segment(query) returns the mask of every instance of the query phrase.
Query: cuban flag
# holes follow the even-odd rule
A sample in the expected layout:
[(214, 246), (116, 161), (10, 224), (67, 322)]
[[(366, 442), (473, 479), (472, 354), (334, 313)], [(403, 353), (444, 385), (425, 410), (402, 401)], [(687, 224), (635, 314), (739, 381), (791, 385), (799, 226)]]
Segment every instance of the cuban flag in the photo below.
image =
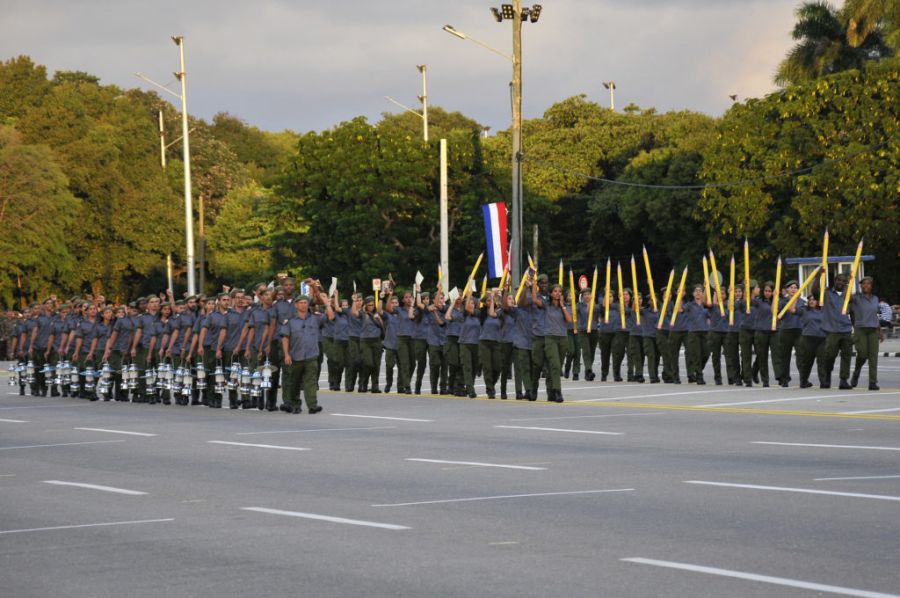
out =
[(487, 243), (487, 261), (490, 278), (500, 278), (504, 270), (508, 265), (507, 216), (507, 210), (504, 202), (482, 205)]

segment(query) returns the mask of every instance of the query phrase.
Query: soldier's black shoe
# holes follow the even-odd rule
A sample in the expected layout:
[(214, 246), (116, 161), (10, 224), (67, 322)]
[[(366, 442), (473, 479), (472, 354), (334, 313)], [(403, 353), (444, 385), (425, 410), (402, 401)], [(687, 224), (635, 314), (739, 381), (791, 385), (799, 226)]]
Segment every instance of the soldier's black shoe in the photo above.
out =
[(753, 382), (758, 384), (760, 381), (759, 375), (758, 373), (754, 373), (752, 377)]
[(608, 374), (602, 374), (601, 378), (601, 382), (606, 382), (608, 377)]
[(706, 385), (705, 379), (702, 376), (694, 378), (697, 385)]
[(719, 386), (723, 385), (723, 382), (721, 377), (717, 377), (716, 379), (715, 377), (715, 385)]
[(537, 400), (537, 390), (533, 390), (531, 391), (526, 392), (526, 399), (531, 402), (533, 402)]
[(292, 414), (300, 414), (302, 413), (302, 409), (300, 405), (296, 405), (288, 408), (288, 412)]
[(639, 383), (643, 383), (645, 382), (645, 378), (642, 376), (637, 376), (634, 381)]
[(852, 389), (852, 386), (848, 383), (846, 379), (841, 379), (839, 386), (839, 389), (843, 390), (847, 390)]
[(591, 371), (590, 370), (585, 373), (585, 380), (587, 381), (591, 381), (595, 380), (595, 374)]
[(764, 388), (768, 388), (770, 386), (768, 381), (764, 381), (762, 384), (762, 385)]
[(680, 377), (676, 377), (672, 379), (672, 383), (675, 384), (680, 385), (681, 383)]
[(857, 387), (860, 375), (860, 370), (856, 369), (853, 374), (850, 381), (850, 385), (854, 388)]
[(650, 378), (650, 383), (652, 384), (656, 384), (660, 383), (660, 379), (658, 378)]
[(868, 387), (868, 390), (873, 391), (879, 391), (880, 389), (880, 387), (875, 383), (870, 383)]
[(518, 400), (523, 400), (525, 399), (525, 395), (521, 393), (516, 393), (516, 395), (515, 399)]
[(454, 396), (459, 397), (465, 397), (466, 395), (464, 391), (457, 391), (453, 393)]
[(290, 406), (284, 403), (283, 403), (277, 408), (281, 411), (287, 412), (290, 408)]
[(831, 385), (829, 384), (831, 383), (823, 382), (821, 383), (820, 384), (820, 389), (830, 389)]
[(473, 398), (477, 398), (477, 394), (473, 391), (467, 394), (468, 398), (475, 399)]
[(751, 381), (747, 381), (742, 384), (746, 387), (751, 387), (753, 386), (753, 382)]
[(374, 394), (381, 394), (382, 391), (376, 386), (373, 386), (370, 392)]
[(800, 388), (804, 388), (803, 389), (812, 387), (813, 385), (812, 383), (807, 380), (803, 381), (801, 381), (800, 386)]
[(779, 382), (779, 385), (784, 388), (788, 388), (789, 387), (789, 383), (785, 380), (783, 380)]
[(385, 393), (389, 393), (391, 390), (392, 385), (393, 384), (389, 383), (385, 385), (384, 391)]
[(622, 382), (623, 380), (621, 376), (620, 375), (616, 375), (615, 377), (614, 375), (614, 381), (617, 382)]
[(573, 381), (577, 381), (579, 380), (579, 376), (578, 372), (576, 372), (572, 374), (572, 379)]
[(310, 414), (315, 414), (319, 413), (323, 411), (323, 407), (318, 405), (317, 406), (310, 408), (309, 411)]
[(486, 393), (488, 399), (496, 399), (495, 392), (491, 390)]

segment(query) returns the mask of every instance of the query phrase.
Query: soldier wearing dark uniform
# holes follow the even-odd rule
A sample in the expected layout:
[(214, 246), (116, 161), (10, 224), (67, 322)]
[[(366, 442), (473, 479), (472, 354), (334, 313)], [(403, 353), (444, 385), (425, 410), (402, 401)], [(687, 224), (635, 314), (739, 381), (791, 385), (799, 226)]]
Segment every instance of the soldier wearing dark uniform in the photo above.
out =
[(813, 386), (809, 379), (813, 363), (816, 362), (820, 385), (825, 386), (828, 375), (826, 367), (826, 355), (825, 334), (822, 328), (822, 311), (818, 302), (819, 292), (815, 287), (811, 292), (806, 304), (800, 309), (801, 326), (800, 348), (798, 352), (798, 366), (801, 388), (809, 388)]
[(281, 326), (280, 333), (285, 379), (283, 398), (284, 410), (289, 413), (301, 414), (300, 393), (302, 389), (309, 413), (314, 414), (322, 411), (322, 407), (318, 405), (317, 398), (319, 335), (325, 318), (334, 319), (334, 312), (326, 295), (320, 294), (320, 300), (325, 306), (325, 314), (315, 314), (310, 309), (310, 299), (306, 296), (299, 296), (294, 303), (297, 316), (287, 320)]
[[(790, 383), (790, 365), (792, 351), (797, 351), (799, 356), (799, 345), (802, 332), (801, 312), (805, 302), (801, 297), (778, 322), (777, 343), (779, 354), (779, 371), (776, 371), (776, 376), (781, 387), (788, 387)], [(786, 295), (784, 299), (788, 302), (798, 291), (798, 284), (797, 280), (790, 280), (785, 286)]]
[(879, 390), (877, 382), (877, 367), (879, 342), (884, 340), (879, 321), (879, 298), (872, 293), (873, 281), (872, 277), (865, 277), (860, 282), (860, 292), (852, 295), (850, 302), (850, 311), (854, 325), (854, 340), (857, 352), (856, 362), (853, 375), (851, 379), (851, 386), (855, 387), (858, 383), (862, 368), (868, 361), (868, 390), (873, 391)]
[(380, 393), (379, 381), (382, 347), (382, 339), (384, 324), (380, 314), (380, 306), (376, 306), (374, 296), (366, 296), (358, 316), (361, 322), (361, 326), (359, 342), (361, 357), (360, 361), (359, 384), (360, 392)]

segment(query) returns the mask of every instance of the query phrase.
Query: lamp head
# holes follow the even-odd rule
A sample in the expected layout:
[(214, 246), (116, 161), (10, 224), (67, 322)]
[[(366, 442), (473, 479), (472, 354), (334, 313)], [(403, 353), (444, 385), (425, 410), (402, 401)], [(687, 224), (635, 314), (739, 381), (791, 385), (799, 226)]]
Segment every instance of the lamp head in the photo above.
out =
[(461, 39), (467, 39), (467, 35), (462, 32), (457, 30), (450, 24), (443, 26), (443, 30)]

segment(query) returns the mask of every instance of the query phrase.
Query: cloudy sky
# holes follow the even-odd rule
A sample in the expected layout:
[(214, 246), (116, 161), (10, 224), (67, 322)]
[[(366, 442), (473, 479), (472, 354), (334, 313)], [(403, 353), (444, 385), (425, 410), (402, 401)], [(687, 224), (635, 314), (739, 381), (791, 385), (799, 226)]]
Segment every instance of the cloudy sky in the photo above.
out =
[[(206, 118), (225, 110), (265, 129), (321, 130), (361, 114), (376, 122), (381, 112), (396, 109), (383, 98), (387, 94), (415, 107), (422, 83), (415, 64), (428, 64), (429, 103), (460, 111), (495, 129), (508, 128), (510, 64), (501, 57), (440, 30), (445, 23), (507, 53), (511, 47), (510, 22), (496, 23), (489, 13), (490, 0), (251, 0), (237, 3), (231, 0), (0, 0), (0, 60), (24, 53), (51, 70), (84, 70), (99, 76), (104, 83), (127, 87), (146, 86), (133, 75), (138, 70), (165, 84), (178, 68), (178, 52), (169, 35), (185, 35), (189, 112)], [(552, 102), (581, 93), (606, 106), (610, 99), (601, 81), (615, 80), (617, 108), (632, 102), (662, 111), (688, 109), (719, 116), (730, 103), (728, 95), (761, 96), (773, 90), (772, 73), (790, 46), (796, 0), (544, 0), (540, 22), (523, 25), (524, 117), (539, 117)]]

